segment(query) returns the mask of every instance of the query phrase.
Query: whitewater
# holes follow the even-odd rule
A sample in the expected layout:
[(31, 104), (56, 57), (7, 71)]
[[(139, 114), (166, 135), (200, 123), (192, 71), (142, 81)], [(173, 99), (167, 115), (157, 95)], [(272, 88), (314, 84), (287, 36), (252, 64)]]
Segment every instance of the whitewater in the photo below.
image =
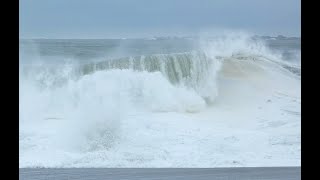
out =
[(217, 167), (272, 166), (301, 166), (301, 68), (300, 47), (292, 47), (297, 41), (269, 40), (275, 44), (271, 48), (265, 40), (242, 34), (231, 34), (209, 38), (169, 38), (105, 40), (27, 40), (20, 42), (19, 85), (19, 166), (24, 167)]

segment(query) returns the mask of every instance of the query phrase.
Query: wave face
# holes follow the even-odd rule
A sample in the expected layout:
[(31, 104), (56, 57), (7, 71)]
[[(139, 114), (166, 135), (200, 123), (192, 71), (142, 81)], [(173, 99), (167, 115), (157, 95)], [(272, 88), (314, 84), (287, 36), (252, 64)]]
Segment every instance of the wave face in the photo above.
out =
[(164, 54), (144, 56), (137, 56), (125, 58), (115, 59), (109, 60), (104, 62), (94, 63), (81, 67), (79, 74), (83, 75), (86, 74), (93, 73), (97, 71), (115, 69), (128, 69), (139, 72), (143, 71), (150, 72), (159, 72), (172, 84), (178, 86), (192, 89), (196, 91), (201, 97), (205, 99), (209, 102), (213, 100), (217, 94), (217, 91), (215, 82), (216, 74), (220, 67), (220, 62), (215, 59), (210, 58), (203, 53), (194, 52), (192, 53), (168, 54)]
[[(126, 54), (122, 56), (109, 56), (99, 52), (100, 57), (85, 55), (81, 62), (66, 56), (60, 41), (49, 46), (46, 42), (47, 52), (29, 51), (21, 50), (20, 59), (19, 101), (20, 131), (19, 139), (20, 149), (20, 167), (183, 167), (232, 166), (232, 160), (225, 162), (223, 156), (217, 156), (223, 151), (214, 147), (226, 146), (222, 142), (236, 143), (242, 137), (240, 150), (247, 151), (244, 147), (251, 147), (249, 143), (258, 144), (271, 137), (257, 133), (257, 140), (247, 141), (253, 134), (243, 132), (248, 126), (240, 131), (232, 130), (235, 135), (231, 140), (223, 132), (230, 132), (228, 122), (233, 121), (236, 125), (240, 120), (244, 124), (256, 124), (254, 118), (260, 111), (254, 110), (252, 106), (261, 106), (261, 100), (279, 91), (295, 98), (295, 103), (299, 103), (300, 83), (300, 65), (283, 59), (282, 55), (270, 50), (264, 42), (254, 41), (248, 37), (244, 35), (201, 40), (197, 47), (190, 50), (191, 46), (180, 48), (178, 53), (175, 48), (164, 51), (167, 53), (154, 53), (162, 42), (166, 48), (168, 43), (161, 40), (151, 40), (157, 42), (157, 47), (142, 54)], [(270, 162), (261, 157), (252, 162), (246, 162), (247, 157), (232, 156), (232, 147), (225, 147), (231, 158), (237, 159), (238, 165), (253, 165), (263, 161), (271, 164), (279, 161), (279, 157), (288, 158), (279, 152), (270, 151), (262, 155), (275, 157)], [(283, 118), (279, 109), (288, 102), (284, 99), (275, 104), (271, 111), (259, 115), (265, 118), (271, 113), (275, 119)], [(69, 46), (81, 52), (90, 49), (95, 52), (104, 48), (100, 46), (93, 48), (92, 41), (89, 49), (87, 44), (82, 41)], [(175, 152), (185, 148), (184, 155), (199, 154), (182, 165), (182, 158)], [(298, 132), (284, 137), (290, 140), (299, 136)], [(293, 164), (300, 161), (292, 162), (282, 158), (282, 164)], [(287, 132), (287, 127), (281, 127), (274, 132)], [(220, 132), (219, 138), (214, 141), (214, 132)], [(299, 104), (293, 104), (295, 111), (299, 112)], [(299, 154), (299, 150), (293, 149), (293, 156)], [(285, 116), (285, 122), (293, 117)], [(262, 145), (260, 151), (264, 148), (274, 148)], [(131, 42), (136, 47), (146, 48)], [(226, 125), (216, 129), (221, 123)], [(208, 124), (208, 119), (215, 121)], [(185, 43), (179, 43), (175, 40), (175, 45)]]

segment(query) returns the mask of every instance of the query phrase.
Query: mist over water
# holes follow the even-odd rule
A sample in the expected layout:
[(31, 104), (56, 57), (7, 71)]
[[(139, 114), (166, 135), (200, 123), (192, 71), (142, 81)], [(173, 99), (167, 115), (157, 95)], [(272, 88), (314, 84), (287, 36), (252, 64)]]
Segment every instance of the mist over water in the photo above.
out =
[(238, 33), (208, 38), (99, 39), (95, 40), (20, 40), (19, 106), (20, 128), (19, 140), (20, 167), (202, 167), (235, 166), (276, 166), (300, 164), (300, 95), (301, 57), (299, 40), (270, 40), (256, 39), (249, 35)]

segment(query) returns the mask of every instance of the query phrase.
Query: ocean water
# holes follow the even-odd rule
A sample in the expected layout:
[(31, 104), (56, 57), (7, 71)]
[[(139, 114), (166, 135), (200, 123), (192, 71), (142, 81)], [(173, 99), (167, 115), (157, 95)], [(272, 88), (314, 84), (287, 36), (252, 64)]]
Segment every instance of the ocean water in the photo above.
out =
[(20, 167), (204, 167), (301, 166), (301, 55), (299, 38), (258, 38), (242, 34), (231, 34), (220, 36), (201, 38), (100, 39), (52, 39), (20, 40), (19, 105), (19, 155)]

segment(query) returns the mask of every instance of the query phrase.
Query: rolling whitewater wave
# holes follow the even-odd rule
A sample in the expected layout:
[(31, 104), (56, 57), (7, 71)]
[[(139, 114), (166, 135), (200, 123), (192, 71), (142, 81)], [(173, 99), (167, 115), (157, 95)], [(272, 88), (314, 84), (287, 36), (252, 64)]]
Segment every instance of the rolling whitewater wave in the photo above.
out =
[(301, 67), (283, 61), (277, 61), (260, 55), (235, 53), (230, 56), (220, 56), (210, 57), (204, 52), (195, 51), (191, 52), (166, 54), (161, 54), (124, 57), (122, 58), (109, 59), (105, 61), (93, 62), (76, 66), (72, 65), (56, 66), (49, 66), (45, 67), (41, 66), (37, 68), (33, 66), (28, 68), (26, 67), (22, 68), (24, 76), (28, 76), (28, 72), (32, 69), (33, 74), (36, 68), (36, 74), (44, 76), (38, 80), (40, 83), (52, 86), (57, 86), (66, 83), (71, 79), (78, 80), (87, 75), (91, 75), (100, 71), (121, 70), (127, 70), (135, 72), (144, 72), (155, 73), (160, 72), (164, 78), (168, 80), (172, 85), (194, 90), (199, 95), (208, 103), (212, 102), (217, 95), (217, 90), (216, 77), (224, 61), (232, 61), (236, 62), (243, 61), (247, 61), (243, 64), (253, 61), (256, 61), (274, 63), (298, 76), (301, 76)]
[[(130, 146), (138, 146), (135, 140), (130, 145), (130, 136), (136, 134), (134, 128), (139, 129), (143, 132), (149, 131), (153, 123), (148, 121), (148, 116), (152, 117), (161, 112), (167, 114), (164, 119), (175, 120), (175, 113), (182, 114), (186, 113), (199, 114), (208, 108), (212, 107), (223, 110), (221, 102), (233, 102), (235, 108), (240, 96), (258, 94), (257, 98), (265, 98), (260, 92), (277, 89), (289, 89), (300, 80), (301, 71), (298, 65), (282, 60), (280, 56), (269, 51), (264, 45), (241, 38), (239, 39), (224, 39), (204, 43), (202, 50), (176, 53), (139, 55), (116, 58), (108, 58), (102, 61), (91, 61), (79, 64), (73, 62), (65, 64), (20, 64), (19, 87), (20, 153), (20, 162), (23, 167), (32, 167), (39, 166), (54, 167), (58, 166), (67, 167), (77, 166), (77, 162), (88, 162), (91, 167), (96, 159), (89, 156), (99, 156), (106, 153), (107, 159), (112, 157), (117, 159), (109, 163), (113, 166), (117, 166), (117, 160), (123, 164), (118, 166), (120, 167), (132, 164), (132, 158), (147, 159), (149, 155), (140, 157), (136, 154), (131, 157), (127, 157), (128, 152), (122, 147), (121, 142)], [(154, 131), (156, 139), (162, 136), (161, 129)], [(166, 153), (156, 151), (159, 156), (152, 159), (161, 159)], [(177, 138), (175, 144), (184, 141), (173, 134), (170, 138)], [(251, 83), (258, 87), (251, 88), (247, 83)], [(153, 142), (148, 142), (150, 146), (157, 147)], [(161, 125), (164, 121), (153, 119)], [(190, 160), (190, 164), (199, 162), (195, 160)], [(53, 154), (52, 158), (47, 159), (49, 154)], [(227, 112), (232, 115), (237, 112)], [(151, 153), (156, 150), (145, 151)], [(177, 157), (176, 162), (182, 160)], [(149, 160), (142, 160), (142, 164)], [(142, 143), (144, 138), (140, 136)], [(194, 167), (202, 166), (199, 164)], [(222, 117), (213, 117), (218, 119)]]

